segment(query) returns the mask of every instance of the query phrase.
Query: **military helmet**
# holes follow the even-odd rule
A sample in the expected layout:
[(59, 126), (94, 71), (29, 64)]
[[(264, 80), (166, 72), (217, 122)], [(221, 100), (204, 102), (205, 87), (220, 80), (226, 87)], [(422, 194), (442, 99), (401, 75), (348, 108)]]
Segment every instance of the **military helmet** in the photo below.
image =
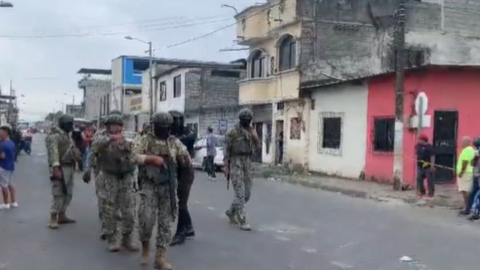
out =
[(480, 147), (480, 136), (479, 136), (475, 138), (473, 142), (473, 145), (478, 148)]
[(253, 118), (253, 112), (248, 108), (244, 108), (240, 110), (238, 114), (238, 118), (251, 118), (249, 119)]
[(114, 110), (110, 111), (108, 115), (122, 115), (122, 112), (118, 110)]
[(115, 114), (110, 114), (105, 120), (105, 125), (115, 124), (122, 125), (123, 125), (123, 119), (121, 115)]
[(167, 112), (173, 117), (171, 118), (177, 119), (175, 118), (180, 118), (180, 119), (184, 118), (183, 112), (182, 114), (181, 112), (174, 110), (169, 111)]
[(74, 121), (74, 117), (71, 115), (67, 114), (63, 114), (59, 117), (58, 122), (59, 125), (70, 123), (73, 123)]
[(156, 112), (152, 117), (152, 122), (153, 124), (166, 125), (172, 125), (173, 123), (173, 117), (167, 112)]

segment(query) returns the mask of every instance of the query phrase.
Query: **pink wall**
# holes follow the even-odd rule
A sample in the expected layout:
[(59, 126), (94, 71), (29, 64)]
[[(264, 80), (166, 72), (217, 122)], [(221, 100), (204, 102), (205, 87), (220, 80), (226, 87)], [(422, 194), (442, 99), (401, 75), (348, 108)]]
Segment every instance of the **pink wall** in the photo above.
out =
[[(424, 129), (422, 133), (427, 134), (431, 141), (433, 134), (433, 116), (435, 110), (458, 110), (459, 118), (457, 138), (467, 135), (474, 137), (480, 135), (480, 125), (476, 124), (474, 117), (480, 113), (480, 70), (466, 69), (442, 69), (436, 68), (425, 71), (417, 71), (408, 73), (405, 80), (405, 96), (404, 111), (406, 118), (414, 113), (414, 100), (418, 92), (425, 92), (428, 98), (428, 107), (427, 114), (432, 116), (431, 127)], [(380, 77), (369, 80), (369, 90), (367, 116), (367, 128), (368, 132), (365, 174), (368, 179), (381, 182), (391, 182), (393, 171), (393, 153), (374, 153), (372, 145), (373, 129), (373, 116), (394, 116), (394, 87), (395, 77), (391, 75)], [(404, 170), (403, 174), (405, 183), (415, 184), (415, 152), (414, 147), (416, 140), (416, 133), (406, 129), (404, 133), (404, 149), (403, 154)]]

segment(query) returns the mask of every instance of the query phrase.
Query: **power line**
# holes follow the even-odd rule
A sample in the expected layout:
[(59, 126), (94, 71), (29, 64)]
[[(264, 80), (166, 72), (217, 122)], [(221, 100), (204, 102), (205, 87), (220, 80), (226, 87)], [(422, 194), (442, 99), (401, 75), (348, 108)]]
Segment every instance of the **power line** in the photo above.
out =
[[(164, 47), (167, 48), (171, 48), (183, 45), (212, 35), (223, 30), (231, 27), (237, 25), (237, 21), (236, 23), (229, 24), (217, 29), (202, 35), (192, 38), (186, 40), (182, 42), (177, 43)], [(251, 15), (244, 18), (246, 20), (247, 20), (268, 10), (276, 6), (284, 4), (284, 1), (279, 1), (278, 3), (269, 5), (265, 8)]]
[(0, 35), (0, 38), (5, 39), (38, 39), (55, 38), (78, 37), (103, 36), (109, 36), (129, 34), (134, 33), (149, 32), (153, 32), (174, 29), (189, 27), (210, 24), (231, 20), (231, 18), (223, 19), (207, 21), (202, 22), (188, 23), (181, 24), (168, 27), (153, 27), (153, 28), (134, 31), (127, 31), (104, 33), (93, 33), (71, 34), (64, 34), (42, 35), (22, 36), (18, 35)]

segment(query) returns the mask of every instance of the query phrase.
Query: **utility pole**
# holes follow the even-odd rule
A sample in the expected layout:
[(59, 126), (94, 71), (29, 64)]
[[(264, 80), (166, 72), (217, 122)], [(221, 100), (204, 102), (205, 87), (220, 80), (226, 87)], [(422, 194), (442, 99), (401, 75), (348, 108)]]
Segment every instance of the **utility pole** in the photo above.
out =
[(396, 65), (395, 97), (395, 111), (394, 144), (394, 153), (393, 176), (393, 186), (394, 190), (402, 190), (403, 184), (403, 146), (404, 124), (403, 108), (404, 106), (404, 89), (405, 67), (405, 6), (406, 0), (399, 0), (399, 5), (396, 14), (396, 28), (394, 34)]
[(152, 41), (148, 42), (149, 48), (149, 90), (150, 108), (150, 119), (152, 119), (153, 115), (153, 110), (154, 112), (153, 106), (154, 102), (153, 101), (154, 97), (153, 96), (153, 58)]

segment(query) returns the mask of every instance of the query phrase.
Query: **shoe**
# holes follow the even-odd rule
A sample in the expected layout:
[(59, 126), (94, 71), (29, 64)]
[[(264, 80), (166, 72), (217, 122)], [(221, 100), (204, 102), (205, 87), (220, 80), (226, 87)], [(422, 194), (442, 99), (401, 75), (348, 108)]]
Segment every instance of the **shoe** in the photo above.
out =
[(10, 204), (11, 206), (11, 207), (15, 208), (19, 207), (18, 203), (16, 202), (14, 202)]
[(61, 224), (69, 224), (76, 223), (76, 221), (67, 217), (65, 213), (66, 212), (60, 212), (58, 216), (58, 223)]
[(172, 270), (172, 265), (166, 261), (165, 254), (166, 256), (166, 249), (164, 248), (158, 247), (157, 249), (157, 253), (156, 253), (154, 266), (156, 269), (167, 270)]
[(459, 210), (459, 215), (461, 215), (465, 216), (470, 214), (470, 212), (466, 210), (461, 210), (460, 212)]
[(111, 252), (118, 252), (120, 249), (120, 244), (118, 242), (117, 238), (115, 234), (111, 235), (108, 235), (107, 238), (107, 242), (108, 250)]
[(101, 234), (100, 235), (100, 239), (104, 241), (105, 239), (106, 241), (106, 235), (104, 231), (102, 230)]
[(58, 219), (58, 215), (56, 214), (51, 214), (50, 219), (48, 226), (50, 229), (55, 230), (59, 228), (58, 222), (57, 217)]
[(132, 239), (131, 234), (124, 234), (122, 238), (122, 247), (126, 249), (127, 251), (131, 252), (135, 252), (139, 251), (139, 248), (133, 244), (133, 243)]
[(187, 226), (185, 234), (187, 238), (193, 237), (195, 236), (195, 232), (193, 228), (193, 226)]
[(186, 235), (183, 233), (179, 233), (175, 235), (170, 245), (171, 246), (180, 245), (184, 243), (186, 239)]
[(251, 225), (247, 222), (247, 218), (245, 217), (240, 217), (237, 213), (237, 219), (239, 222), (239, 228), (244, 231), (251, 231)]
[(239, 224), (239, 223), (235, 215), (231, 210), (227, 210), (225, 213), (225, 214), (229, 219), (231, 224)]
[(145, 265), (144, 266), (148, 264), (149, 251), (149, 242), (142, 242), (141, 262), (141, 265)]
[(1, 204), (0, 206), (0, 210), (10, 209), (10, 205), (8, 204)]

